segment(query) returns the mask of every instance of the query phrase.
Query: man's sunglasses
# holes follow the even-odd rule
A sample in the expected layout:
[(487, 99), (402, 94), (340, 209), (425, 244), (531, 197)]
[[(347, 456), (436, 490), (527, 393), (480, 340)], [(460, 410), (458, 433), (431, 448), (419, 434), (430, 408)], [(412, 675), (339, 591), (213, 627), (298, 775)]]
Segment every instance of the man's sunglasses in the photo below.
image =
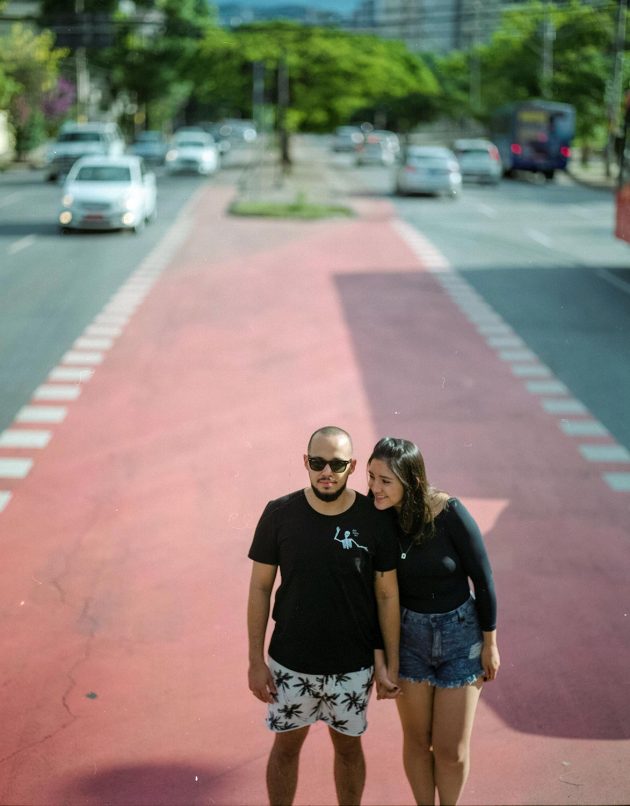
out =
[(328, 465), (333, 473), (340, 473), (346, 470), (352, 459), (344, 460), (339, 458), (335, 458), (328, 460), (321, 457), (313, 456), (308, 456), (308, 463), (310, 468), (315, 471), (321, 471)]

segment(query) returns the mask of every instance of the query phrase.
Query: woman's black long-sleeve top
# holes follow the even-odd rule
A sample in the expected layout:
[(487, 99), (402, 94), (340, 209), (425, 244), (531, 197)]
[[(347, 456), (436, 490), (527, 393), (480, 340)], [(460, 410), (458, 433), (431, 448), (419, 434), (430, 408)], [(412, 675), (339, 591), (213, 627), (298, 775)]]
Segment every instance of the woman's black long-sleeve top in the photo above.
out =
[(464, 505), (456, 498), (449, 498), (447, 505), (436, 517), (434, 523), (434, 533), (418, 545), (411, 542), (411, 538), (400, 532), (401, 557), (398, 562), (398, 579), (401, 605), (410, 610), (423, 613), (444, 613), (456, 609), (470, 597), (469, 578), (473, 583), (475, 602), (482, 631), (495, 630), (497, 606), (492, 571), (479, 527)]

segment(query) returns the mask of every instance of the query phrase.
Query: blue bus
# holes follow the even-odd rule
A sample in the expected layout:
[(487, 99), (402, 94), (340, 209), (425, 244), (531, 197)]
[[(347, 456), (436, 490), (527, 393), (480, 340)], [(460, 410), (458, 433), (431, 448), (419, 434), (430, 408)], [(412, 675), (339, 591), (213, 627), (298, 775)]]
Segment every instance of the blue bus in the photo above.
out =
[(510, 176), (516, 171), (526, 171), (542, 173), (547, 179), (553, 179), (555, 171), (565, 169), (571, 154), (571, 142), (575, 133), (575, 109), (571, 104), (534, 99), (526, 101), (511, 103), (497, 109), (491, 119), (489, 135), (498, 148), (502, 162), (504, 175)]

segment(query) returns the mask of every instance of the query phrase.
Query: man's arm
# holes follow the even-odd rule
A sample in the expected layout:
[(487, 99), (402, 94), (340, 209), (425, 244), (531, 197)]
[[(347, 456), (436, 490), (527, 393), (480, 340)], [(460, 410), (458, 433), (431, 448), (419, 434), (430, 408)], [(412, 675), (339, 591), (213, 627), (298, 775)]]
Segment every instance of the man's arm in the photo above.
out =
[(265, 564), (254, 561), (251, 575), (248, 602), (247, 616), (249, 647), (249, 665), (248, 676), (249, 688), (256, 697), (264, 702), (272, 702), (276, 693), (276, 689), (273, 678), (264, 658), (264, 647), (266, 630), (269, 617), (271, 595), (277, 571), (277, 566)]
[(384, 644), (385, 666), (378, 663), (379, 652), (377, 655), (377, 661), (375, 670), (377, 682), (377, 689), (379, 698), (394, 698), (399, 694), (398, 681), (400, 629), (400, 614), (398, 588), (396, 570), (375, 573), (375, 592), (377, 604), (379, 622)]

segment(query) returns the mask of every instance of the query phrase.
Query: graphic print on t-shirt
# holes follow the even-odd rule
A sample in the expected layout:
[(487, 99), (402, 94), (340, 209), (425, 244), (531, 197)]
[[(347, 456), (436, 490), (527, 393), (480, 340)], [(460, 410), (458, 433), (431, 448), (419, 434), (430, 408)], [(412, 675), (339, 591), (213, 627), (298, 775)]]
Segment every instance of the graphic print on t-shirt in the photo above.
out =
[(368, 548), (365, 546), (358, 544), (354, 538), (359, 536), (359, 532), (355, 529), (343, 531), (343, 538), (339, 537), (340, 527), (337, 527), (334, 537), (334, 540), (341, 543), (344, 549), (351, 549), (353, 545), (367, 552)]

